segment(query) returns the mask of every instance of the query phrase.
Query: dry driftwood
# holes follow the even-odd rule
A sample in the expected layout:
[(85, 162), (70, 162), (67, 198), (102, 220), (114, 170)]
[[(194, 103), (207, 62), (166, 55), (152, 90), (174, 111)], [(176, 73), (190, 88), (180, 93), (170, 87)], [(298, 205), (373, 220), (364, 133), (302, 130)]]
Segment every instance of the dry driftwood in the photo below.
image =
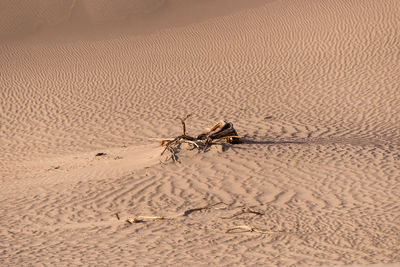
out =
[(130, 218), (132, 217), (127, 218), (127, 220), (126, 221), (131, 224), (143, 222), (146, 220), (162, 220), (166, 218), (162, 216), (136, 216), (138, 217)]
[[(148, 221), (168, 220), (172, 220), (182, 216), (186, 217), (187, 216), (196, 211), (215, 209), (215, 210), (220, 209), (226, 209), (226, 207), (215, 207), (222, 204), (229, 205), (223, 202), (216, 202), (218, 203), (211, 204), (201, 207), (197, 208), (193, 208), (186, 210), (183, 214), (181, 213), (171, 216), (166, 217), (164, 216), (142, 216), (128, 217), (125, 221), (130, 224), (134, 224), (141, 223)], [(232, 231), (239, 230), (253, 232), (261, 234), (290, 234), (289, 232), (281, 231), (264, 230), (253, 226), (247, 225), (235, 225), (225, 230), (225, 233), (234, 232)], [(247, 207), (243, 207), (242, 210), (230, 217), (227, 217), (224, 219), (233, 218), (240, 215), (245, 213), (249, 213), (257, 215), (264, 215), (264, 213), (257, 211)], [(120, 217), (117, 212), (115, 215), (119, 221)]]
[(233, 126), (233, 124), (229, 122), (221, 121), (212, 126), (206, 133), (201, 134), (196, 137), (193, 137), (186, 134), (186, 125), (185, 121), (192, 115), (190, 114), (180, 119), (181, 123), (181, 130), (182, 134), (174, 138), (161, 139), (161, 145), (166, 147), (161, 154), (162, 156), (166, 151), (170, 151), (170, 155), (167, 160), (171, 159), (175, 162), (177, 159), (176, 153), (182, 143), (186, 143), (192, 146), (192, 149), (196, 148), (200, 150), (206, 151), (212, 144), (223, 142), (230, 144), (240, 143), (240, 138), (237, 133)]
[(224, 209), (220, 207), (220, 208), (214, 206), (216, 206), (222, 204), (227, 205), (227, 204), (223, 202), (219, 202), (214, 204), (213, 204), (202, 207), (197, 208), (193, 208), (189, 209), (184, 212), (183, 216), (187, 216), (196, 211), (206, 210), (213, 209)]
[(262, 230), (252, 226), (244, 225), (235, 225), (237, 226), (233, 226), (225, 231), (225, 233), (228, 233), (235, 230), (243, 230), (251, 232), (254, 232), (262, 234), (275, 234), (280, 232), (271, 231), (267, 230)]
[(244, 207), (243, 209), (242, 207), (242, 210), (236, 213), (229, 217), (224, 217), (224, 219), (231, 219), (235, 217), (239, 216), (243, 214), (252, 214), (259, 215), (261, 216), (265, 214), (259, 211), (257, 211), (248, 207)]
[[(219, 209), (223, 209), (226, 207), (215, 207), (218, 205), (229, 205), (223, 202), (218, 202), (216, 203), (205, 206), (197, 208), (193, 208), (186, 210), (183, 214), (181, 213), (171, 216), (166, 217), (164, 216), (141, 216), (141, 215), (133, 217), (128, 217), (125, 221), (131, 224), (144, 222), (150, 220), (152, 221), (157, 220), (168, 220), (183, 216), (188, 216), (192, 213), (196, 211), (206, 210), (213, 209), (217, 210)], [(118, 213), (115, 214), (118, 220), (120, 220), (120, 217)]]

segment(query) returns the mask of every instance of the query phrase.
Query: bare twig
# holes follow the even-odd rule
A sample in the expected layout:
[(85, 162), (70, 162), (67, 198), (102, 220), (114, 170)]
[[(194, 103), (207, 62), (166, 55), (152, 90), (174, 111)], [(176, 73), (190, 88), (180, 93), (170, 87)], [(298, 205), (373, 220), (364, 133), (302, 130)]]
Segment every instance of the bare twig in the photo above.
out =
[(161, 154), (162, 155), (164, 154), (167, 149), (168, 151), (168, 148), (170, 148), (172, 144), (173, 144), (182, 137), (180, 136), (177, 137), (171, 140), (166, 142), (165, 147), (165, 148)]
[(182, 135), (184, 136), (186, 135), (186, 131), (185, 120), (189, 118), (191, 115), (192, 114), (189, 114), (187, 115), (181, 119), (182, 129)]
[(223, 202), (219, 202), (214, 204), (213, 204), (202, 207), (197, 208), (193, 208), (185, 211), (183, 215), (183, 216), (187, 216), (196, 211), (212, 209), (222, 209), (220, 208), (212, 208), (214, 207), (221, 204), (227, 205), (227, 204)]
[(244, 225), (238, 225), (236, 226), (231, 227), (224, 232), (227, 233), (228, 233), (235, 230), (243, 230), (251, 232), (254, 232), (262, 234), (275, 234), (280, 232), (276, 232), (267, 230), (262, 230), (252, 226)]
[[(188, 216), (192, 213), (197, 211), (213, 209), (223, 209), (227, 207), (215, 207), (218, 205), (223, 204), (228, 206), (228, 204), (222, 202), (219, 202), (198, 208), (187, 209), (183, 214), (181, 213), (171, 216), (166, 217), (162, 216), (144, 216), (128, 217), (126, 220), (127, 223), (133, 224), (145, 222), (150, 220), (153, 221), (157, 220), (174, 219), (183, 216)], [(238, 230), (253, 232), (261, 234), (276, 234), (283, 233), (290, 234), (290, 232), (278, 231), (266, 230), (262, 229), (249, 225), (234, 225), (226, 230), (225, 233), (229, 233)], [(264, 215), (260, 212), (247, 207), (245, 207), (239, 212), (229, 218), (232, 218), (245, 213), (249, 213), (259, 215)], [(118, 213), (115, 213), (116, 217), (120, 220)]]
[(142, 222), (140, 221), (135, 218), (127, 218), (127, 220), (126, 221), (131, 224)]
[(163, 216), (138, 216), (135, 218), (142, 220), (162, 220), (166, 218)]
[(138, 216), (136, 217), (128, 217), (126, 221), (131, 224), (143, 222), (145, 222), (145, 220), (162, 220), (166, 218), (162, 216)]
[(190, 140), (183, 139), (182, 142), (188, 143), (193, 145), (199, 149), (200, 149), (199, 145), (194, 141), (190, 141)]
[(242, 208), (242, 210), (229, 217), (225, 217), (224, 219), (230, 219), (238, 216), (244, 214), (248, 213), (258, 215), (264, 215), (264, 213), (254, 210), (248, 207), (244, 207), (246, 208)]
[(169, 147), (168, 149), (171, 153), (171, 157), (174, 162), (177, 162), (177, 158), (175, 152), (175, 150), (173, 148)]

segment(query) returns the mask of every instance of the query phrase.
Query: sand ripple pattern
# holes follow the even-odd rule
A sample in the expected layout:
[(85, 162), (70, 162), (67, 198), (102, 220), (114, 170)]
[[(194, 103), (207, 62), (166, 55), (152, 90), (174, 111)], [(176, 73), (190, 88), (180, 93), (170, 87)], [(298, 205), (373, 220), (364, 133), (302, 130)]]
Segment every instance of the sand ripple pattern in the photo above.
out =
[[(252, 9), (190, 25), (168, 29), (149, 35), (52, 45), (28, 44), (0, 45), (0, 177), (2, 184), (0, 224), (0, 266), (46, 263), (52, 265), (80, 264), (89, 265), (148, 265), (203, 264), (212, 258), (215, 265), (230, 265), (238, 262), (250, 265), (317, 265), (395, 263), (400, 261), (399, 187), (400, 177), (400, 6), (398, 1), (277, 1)], [(181, 156), (182, 164), (154, 165), (144, 168), (134, 168), (125, 175), (104, 177), (107, 172), (100, 168), (94, 172), (78, 172), (74, 180), (53, 179), (68, 174), (63, 162), (58, 169), (38, 171), (40, 177), (33, 175), (32, 161), (51, 162), (56, 157), (115, 147), (133, 147), (150, 141), (137, 137), (164, 137), (177, 135), (180, 131), (177, 117), (193, 112), (193, 118), (188, 123), (189, 133), (196, 133), (223, 117), (232, 121), (240, 134), (247, 135), (247, 142), (223, 153), (217, 150), (199, 154), (188, 152)], [(230, 204), (227, 210), (208, 210), (171, 220), (129, 225), (115, 219), (115, 211), (124, 216), (139, 214), (166, 216), (220, 201)], [(276, 235), (261, 235), (254, 233), (223, 233), (234, 224), (247, 224), (287, 233)], [(264, 212), (263, 216), (245, 215), (229, 219), (222, 219), (244, 206), (250, 206)], [(107, 158), (104, 167), (116, 158)]]

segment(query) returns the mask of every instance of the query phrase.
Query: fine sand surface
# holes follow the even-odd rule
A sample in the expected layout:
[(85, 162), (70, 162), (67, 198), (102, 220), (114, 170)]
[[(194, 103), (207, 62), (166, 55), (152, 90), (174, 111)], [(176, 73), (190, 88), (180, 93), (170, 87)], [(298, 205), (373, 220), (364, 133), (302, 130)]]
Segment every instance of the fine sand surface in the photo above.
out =
[[(0, 266), (48, 265), (53, 266), (90, 265), (94, 266), (149, 265), (180, 266), (301, 265), (395, 265), (400, 261), (400, 2), (396, 0), (296, 0), (266, 1), (191, 0), (139, 1), (118, 0), (22, 1), (0, 0)], [(154, 138), (173, 137), (180, 134), (179, 118), (190, 113), (194, 114), (187, 122), (188, 134), (197, 135), (222, 118), (232, 122), (244, 142), (226, 149), (216, 146), (207, 152), (184, 151), (178, 155), (181, 163), (160, 163), (162, 148)], [(245, 225), (272, 232), (225, 231), (234, 225)], [(164, 220), (145, 219), (137, 224), (128, 224), (125, 219), (137, 216), (165, 216)], [(238, 214), (245, 207), (260, 212)]]

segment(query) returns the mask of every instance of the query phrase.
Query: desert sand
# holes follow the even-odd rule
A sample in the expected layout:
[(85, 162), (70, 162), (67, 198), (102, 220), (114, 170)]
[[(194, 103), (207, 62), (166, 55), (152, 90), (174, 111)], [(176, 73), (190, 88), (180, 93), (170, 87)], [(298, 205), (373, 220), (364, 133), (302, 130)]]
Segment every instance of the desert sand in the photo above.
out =
[[(108, 266), (189, 266), (249, 266), (370, 265), (379, 266), (400, 264), (400, 3), (396, 0), (327, 0), (235, 1), (221, 0), (112, 1), (70, 0), (14, 1), (0, 0), (0, 266), (73, 266), (77, 265)], [(183, 150), (178, 155), (180, 163), (160, 162), (163, 149), (155, 138), (169, 138), (180, 134), (180, 118), (187, 114), (193, 114), (187, 121), (188, 134), (197, 135), (221, 119), (231, 121), (244, 142), (226, 147), (213, 146), (208, 152)], [(125, 220), (140, 216), (164, 216), (163, 220), (145, 218), (131, 225)], [(237, 230), (226, 233), (227, 229), (239, 225), (254, 227), (257, 231)]]

